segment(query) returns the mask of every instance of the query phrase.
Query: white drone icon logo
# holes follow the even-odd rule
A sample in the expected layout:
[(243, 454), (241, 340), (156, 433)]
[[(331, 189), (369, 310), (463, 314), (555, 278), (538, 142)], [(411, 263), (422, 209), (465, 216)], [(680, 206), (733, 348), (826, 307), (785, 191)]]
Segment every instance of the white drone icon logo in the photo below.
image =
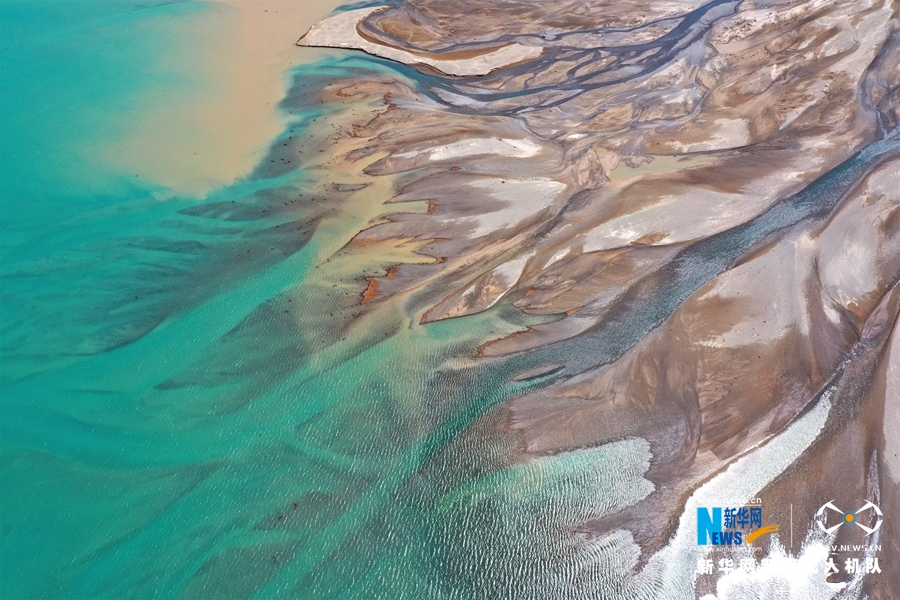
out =
[[(820, 528), (827, 533), (831, 533), (842, 525), (857, 525), (869, 535), (870, 535), (879, 529), (883, 521), (883, 514), (879, 507), (871, 502), (867, 501), (865, 505), (855, 511), (841, 511), (830, 501), (825, 504), (817, 511), (815, 520)], [(875, 525), (870, 528), (860, 523), (857, 518), (857, 514), (870, 509), (873, 509), (877, 515)], [(826, 523), (828, 518), (825, 512), (826, 508), (841, 514), (841, 521), (836, 525), (830, 527), (826, 527)]]

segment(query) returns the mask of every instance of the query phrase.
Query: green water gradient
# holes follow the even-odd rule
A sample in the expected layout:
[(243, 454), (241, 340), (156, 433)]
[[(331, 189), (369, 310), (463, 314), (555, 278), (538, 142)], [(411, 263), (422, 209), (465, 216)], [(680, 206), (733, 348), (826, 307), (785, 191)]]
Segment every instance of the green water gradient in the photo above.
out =
[[(647, 443), (630, 439), (598, 449), (510, 465), (516, 450), (509, 439), (480, 432), (476, 426), (504, 398), (536, 383), (504, 388), (471, 358), (479, 344), (525, 325), (504, 305), (482, 314), (419, 327), (397, 302), (360, 318), (358, 302), (365, 280), (332, 259), (361, 226), (379, 215), (338, 197), (309, 203), (310, 176), (300, 167), (268, 173), (263, 164), (251, 177), (201, 199), (172, 197), (166, 190), (98, 163), (94, 149), (122, 134), (137, 105), (191, 81), (172, 81), (154, 66), (163, 52), (191, 52), (167, 24), (203, 17), (204, 4), (188, 2), (2, 2), (2, 177), (0, 181), (2, 401), (0, 419), (0, 595), (6, 598), (57, 597), (529, 598), (590, 596), (609, 567), (594, 547), (569, 535), (577, 523), (631, 503), (649, 492)], [(384, 63), (356, 58), (300, 66), (295, 79), (311, 87), (364, 71), (385, 75)], [(327, 126), (330, 109), (295, 91), (289, 98), (293, 130)]]

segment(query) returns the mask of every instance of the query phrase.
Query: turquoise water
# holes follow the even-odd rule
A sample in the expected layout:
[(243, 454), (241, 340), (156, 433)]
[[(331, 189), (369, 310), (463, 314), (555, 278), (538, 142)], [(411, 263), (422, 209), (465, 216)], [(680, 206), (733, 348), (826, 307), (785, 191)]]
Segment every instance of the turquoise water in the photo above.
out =
[(10, 234), (45, 230), (48, 209), (58, 221), (145, 195), (147, 182), (133, 182), (128, 174), (112, 172), (95, 156), (103, 144), (123, 136), (133, 119), (173, 90), (190, 84), (177, 75), (161, 69), (162, 56), (189, 43), (166, 26), (166, 22), (200, 20), (205, 5), (197, 3), (78, 1), (19, 2), (4, 0), (0, 5), (3, 29), (0, 59), (3, 81), (3, 134), (0, 143), (3, 159), (3, 186), (5, 199), (17, 198), (16, 206), (4, 214), (4, 245), (20, 242), (23, 238), (8, 238)]
[[(478, 316), (413, 327), (397, 306), (357, 320), (364, 273), (390, 265), (338, 252), (356, 231), (379, 213), (338, 197), (310, 203), (312, 178), (301, 166), (270, 170), (265, 159), (250, 177), (201, 198), (179, 197), (157, 183), (114, 169), (99, 150), (127, 134), (135, 118), (196, 81), (162, 68), (174, 54), (191, 61), (190, 25), (204, 18), (211, 5), (191, 2), (2, 2), (0, 209), (2, 240), (2, 393), (0, 497), (0, 595), (7, 597), (188, 597), (405, 598), (548, 597), (546, 585), (570, 598), (593, 588), (601, 574), (596, 560), (568, 541), (567, 528), (647, 492), (623, 481), (640, 480), (649, 455), (638, 441), (511, 466), (512, 442), (468, 429), (502, 397), (489, 378), (475, 385), (479, 368), (456, 371), (447, 362), (523, 325), (502, 307)], [(314, 87), (352, 71), (386, 72), (382, 61), (340, 57), (297, 68), (295, 82)], [(314, 125), (325, 129), (333, 110), (293, 93), (287, 137)]]

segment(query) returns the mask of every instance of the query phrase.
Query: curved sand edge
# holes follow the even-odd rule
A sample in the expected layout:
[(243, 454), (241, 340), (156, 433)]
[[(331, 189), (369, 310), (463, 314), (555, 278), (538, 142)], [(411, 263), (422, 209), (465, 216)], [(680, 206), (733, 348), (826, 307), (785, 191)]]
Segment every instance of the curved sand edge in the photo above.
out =
[(472, 76), (485, 75), (497, 69), (540, 56), (543, 48), (513, 43), (482, 54), (462, 58), (442, 59), (412, 52), (373, 42), (359, 34), (357, 26), (364, 18), (387, 7), (377, 6), (353, 10), (336, 14), (316, 23), (307, 33), (298, 40), (297, 45), (304, 46), (333, 47), (359, 49), (371, 54), (406, 64), (426, 64), (446, 74), (456, 76)]

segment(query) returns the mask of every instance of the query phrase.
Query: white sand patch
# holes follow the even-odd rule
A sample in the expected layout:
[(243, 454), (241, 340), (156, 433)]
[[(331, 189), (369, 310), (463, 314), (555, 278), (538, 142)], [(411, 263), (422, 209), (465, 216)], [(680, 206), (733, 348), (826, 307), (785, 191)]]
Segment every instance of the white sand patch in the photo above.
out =
[(713, 123), (716, 127), (713, 133), (708, 140), (699, 143), (683, 144), (677, 144), (684, 153), (697, 152), (716, 151), (740, 147), (748, 144), (750, 140), (749, 119), (718, 119)]
[(855, 305), (865, 305), (881, 284), (886, 275), (885, 264), (897, 263), (898, 241), (885, 238), (883, 232), (887, 221), (900, 204), (900, 191), (896, 184), (896, 162), (878, 170), (867, 178), (865, 187), (861, 194), (861, 204), (846, 205), (834, 218), (821, 235), (818, 254), (821, 285), (824, 293), (843, 307), (853, 309)]
[[(704, 346), (722, 348), (739, 348), (756, 344), (773, 344), (796, 327), (805, 335), (809, 333), (810, 326), (805, 299), (797, 284), (811, 274), (811, 258), (816, 245), (807, 233), (783, 241), (766, 253), (723, 274), (714, 280), (714, 285), (700, 300), (715, 296), (722, 299), (738, 301), (752, 299), (755, 310), (746, 308), (743, 318), (721, 334), (698, 342)], [(765, 281), (766, 294), (762, 297), (753, 287), (754, 282)]]
[(568, 256), (571, 252), (571, 248), (567, 247), (560, 250), (555, 253), (544, 267), (546, 269)]
[(886, 392), (884, 416), (884, 434), (885, 438), (884, 453), (888, 474), (895, 482), (900, 483), (900, 434), (900, 327), (895, 326), (890, 344), (886, 382)]
[[(489, 302), (479, 305), (479, 312), (487, 309), (493, 306), (498, 302), (513, 288), (520, 278), (527, 262), (535, 252), (532, 251), (511, 261), (502, 264), (488, 272), (487, 280), (493, 284), (494, 294)], [(473, 283), (460, 296), (460, 304), (473, 303), (481, 293), (478, 283)]]
[(476, 217), (465, 218), (466, 221), (474, 221), (476, 226), (474, 236), (479, 237), (506, 228), (514, 226), (526, 219), (549, 207), (566, 187), (563, 183), (546, 178), (516, 179), (499, 179), (491, 178), (472, 181), (469, 185), (488, 192), (492, 199), (502, 206), (494, 211), (484, 213)]
[(823, 289), (833, 298), (843, 306), (848, 307), (857, 302), (877, 286), (880, 276), (874, 261), (877, 256), (879, 239), (873, 235), (860, 238), (845, 238), (842, 245), (837, 248), (830, 248), (824, 244), (820, 254), (822, 258), (821, 276)]
[(823, 304), (822, 308), (825, 314), (829, 321), (835, 325), (841, 325), (841, 314), (834, 308), (829, 304)]
[(829, 57), (850, 51), (857, 43), (857, 39), (852, 30), (843, 30), (822, 45), (821, 51), (825, 57)]
[[(760, 447), (737, 460), (725, 470), (697, 489), (687, 501), (676, 532), (670, 543), (652, 557), (633, 583), (633, 588), (647, 593), (635, 594), (631, 597), (667, 600), (674, 598), (692, 598), (698, 560), (705, 557), (710, 547), (697, 545), (697, 507), (715, 506), (723, 490), (728, 490), (729, 497), (736, 504), (749, 502), (756, 494), (795, 461), (819, 435), (827, 419), (831, 406), (830, 396), (832, 392), (828, 389), (810, 411), (798, 419), (782, 432)], [(787, 600), (803, 596), (790, 596), (790, 590), (782, 590), (765, 597), (771, 600)], [(843, 584), (827, 584), (836, 594)], [(814, 550), (810, 556), (817, 556)], [(809, 596), (814, 599), (823, 596)]]
[(430, 152), (429, 160), (438, 161), (487, 154), (518, 158), (525, 158), (534, 156), (540, 152), (542, 146), (532, 141), (524, 138), (520, 139), (501, 138), (472, 138), (432, 148), (427, 150), (406, 152), (396, 156), (400, 158), (413, 158), (425, 152)]
[(456, 106), (474, 108), (486, 108), (490, 103), (475, 100), (467, 96), (449, 91), (450, 90), (438, 88), (433, 91), (438, 97), (447, 102)]
[(473, 57), (457, 59), (441, 59), (439, 55), (427, 56), (393, 47), (371, 42), (359, 35), (357, 25), (361, 20), (373, 13), (388, 8), (385, 6), (375, 6), (338, 13), (317, 23), (298, 41), (298, 45), (311, 46), (337, 47), (359, 49), (371, 54), (406, 64), (427, 64), (449, 75), (464, 76), (473, 76), (484, 75), (504, 66), (540, 56), (543, 50), (541, 47), (524, 45), (516, 43)]
[(502, 264), (492, 270), (491, 274), (497, 281), (499, 286), (501, 281), (505, 286), (507, 291), (513, 287), (518, 281), (521, 276), (528, 259), (534, 254), (534, 250), (526, 254), (511, 261)]
[[(800, 173), (788, 162), (780, 169), (761, 176), (753, 183), (734, 193), (695, 188), (684, 194), (658, 196), (653, 204), (635, 208), (633, 213), (622, 214), (594, 226), (582, 234), (583, 253), (622, 247), (648, 234), (661, 233), (667, 234), (654, 244), (671, 244), (705, 238), (745, 222), (761, 213), (798, 184)], [(663, 159), (658, 159), (638, 169), (616, 169), (610, 177), (613, 182), (632, 182), (637, 177), (654, 178), (655, 164)], [(667, 165), (659, 171), (669, 170), (672, 165)], [(621, 170), (622, 176), (616, 176)]]
[(706, 237), (752, 218), (764, 207), (763, 203), (747, 202), (746, 196), (739, 194), (717, 194), (703, 191), (687, 196), (662, 195), (653, 205), (636, 212), (619, 216), (599, 225), (584, 235), (584, 253), (614, 248), (629, 244), (650, 233), (662, 232), (667, 235), (656, 244), (665, 244)]
[[(807, 15), (814, 14), (825, 6), (836, 4), (838, 0), (810, 0), (787, 8), (773, 10), (769, 7), (753, 10), (743, 10), (732, 18), (726, 27), (717, 30), (713, 38), (714, 46), (725, 44), (733, 40), (742, 40), (761, 34), (765, 28), (773, 28), (788, 22), (795, 22)], [(735, 53), (746, 49), (738, 44), (734, 49)]]

